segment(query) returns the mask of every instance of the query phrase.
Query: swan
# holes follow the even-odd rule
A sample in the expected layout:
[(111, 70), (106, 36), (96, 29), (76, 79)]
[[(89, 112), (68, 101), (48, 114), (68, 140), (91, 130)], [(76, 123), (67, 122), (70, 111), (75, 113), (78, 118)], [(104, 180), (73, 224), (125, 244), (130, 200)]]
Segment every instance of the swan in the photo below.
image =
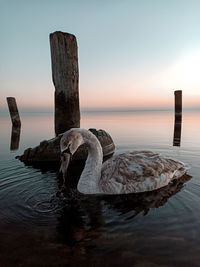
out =
[(83, 194), (119, 194), (125, 194), (152, 191), (165, 186), (169, 184), (173, 179), (177, 179), (181, 177), (186, 173), (187, 169), (183, 163), (179, 161), (170, 158), (164, 157), (156, 153), (148, 151), (135, 151), (123, 153), (114, 156), (103, 163), (103, 154), (101, 145), (96, 136), (86, 129), (76, 128), (72, 128), (64, 133), (60, 141), (61, 162), (61, 166), (60, 170), (63, 175), (63, 186), (64, 184), (68, 166), (71, 158), (81, 144), (87, 143), (88, 149), (88, 156), (77, 186), (78, 191)]

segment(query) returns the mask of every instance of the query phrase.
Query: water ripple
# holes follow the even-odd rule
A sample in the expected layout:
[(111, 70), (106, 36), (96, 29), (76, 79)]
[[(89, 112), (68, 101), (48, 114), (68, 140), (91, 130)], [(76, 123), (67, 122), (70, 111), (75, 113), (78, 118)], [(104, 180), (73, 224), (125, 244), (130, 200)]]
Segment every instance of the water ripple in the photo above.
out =
[[(56, 173), (48, 172), (41, 172), (41, 170), (25, 166), (17, 161), (8, 161), (0, 171), (1, 178), (0, 181), (0, 217), (3, 222), (15, 221), (22, 222), (31, 225), (47, 225), (50, 227), (55, 224), (66, 225), (72, 224), (71, 228), (81, 224), (86, 229), (93, 227), (101, 227), (108, 231), (132, 231), (133, 228), (139, 232), (145, 230), (150, 232), (152, 228), (157, 229), (164, 229), (167, 231), (176, 232), (178, 228), (184, 231), (200, 220), (196, 219), (200, 212), (200, 208), (198, 207), (199, 199), (198, 189), (200, 185), (197, 181), (190, 181), (185, 185), (189, 178), (177, 181), (166, 187), (156, 191), (148, 193), (134, 194), (123, 196), (117, 196), (89, 197), (78, 194), (76, 189), (72, 188), (62, 196), (56, 198), (56, 193), (59, 187)], [(194, 203), (197, 207), (194, 213)], [(184, 223), (179, 222), (181, 217)]]
[(35, 223), (40, 225), (49, 224), (51, 220), (55, 220), (55, 216), (56, 206), (52, 204), (52, 199), (54, 196), (57, 189), (56, 174), (48, 172), (46, 173), (42, 173), (38, 170), (31, 168), (25, 167), (17, 162), (14, 164), (8, 161), (1, 170), (0, 175), (0, 193), (0, 211), (1, 220), (7, 222), (11, 220), (16, 220), (20, 222), (31, 224)]

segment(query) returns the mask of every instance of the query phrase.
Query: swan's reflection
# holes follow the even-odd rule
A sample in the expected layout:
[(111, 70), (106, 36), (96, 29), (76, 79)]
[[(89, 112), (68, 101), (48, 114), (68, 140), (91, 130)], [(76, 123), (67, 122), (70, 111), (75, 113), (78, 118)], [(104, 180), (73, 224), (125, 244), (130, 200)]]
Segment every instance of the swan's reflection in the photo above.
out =
[[(108, 209), (117, 211), (119, 216), (124, 216), (124, 221), (129, 220), (134, 220), (135, 216), (142, 212), (145, 215), (149, 212), (151, 208), (158, 208), (166, 203), (169, 199), (183, 188), (185, 182), (191, 179), (191, 176), (185, 175), (181, 179), (175, 180), (168, 185), (155, 191), (143, 193), (122, 195), (92, 196), (93, 195), (88, 196), (78, 193), (76, 189), (76, 182), (74, 182), (74, 177), (68, 177), (72, 182), (67, 185), (71, 187), (63, 195), (58, 198), (60, 208), (58, 214), (58, 223), (57, 227), (58, 235), (62, 242), (66, 243), (69, 245), (73, 246), (81, 241), (91, 239), (95, 239), (102, 234), (107, 226), (104, 219), (108, 213)], [(127, 219), (127, 213), (129, 217)]]
[(120, 198), (120, 196), (113, 197), (109, 199), (112, 203), (112, 207), (116, 209), (122, 213), (127, 213), (131, 211), (133, 211), (132, 215), (128, 218), (132, 218), (136, 216), (141, 212), (145, 215), (149, 212), (151, 208), (158, 208), (164, 205), (168, 200), (170, 198), (177, 193), (183, 188), (185, 182), (186, 182), (192, 178), (187, 174), (184, 175), (184, 176), (179, 179), (173, 180), (171, 183), (164, 187), (153, 191), (151, 192), (147, 192), (123, 196), (123, 198)]
[(181, 142), (181, 134), (182, 118), (182, 114), (175, 114), (174, 127), (174, 133), (173, 142), (173, 146), (180, 146)]
[(22, 126), (12, 126), (11, 139), (10, 145), (10, 149), (11, 151), (16, 150), (19, 148), (20, 137), (21, 127)]

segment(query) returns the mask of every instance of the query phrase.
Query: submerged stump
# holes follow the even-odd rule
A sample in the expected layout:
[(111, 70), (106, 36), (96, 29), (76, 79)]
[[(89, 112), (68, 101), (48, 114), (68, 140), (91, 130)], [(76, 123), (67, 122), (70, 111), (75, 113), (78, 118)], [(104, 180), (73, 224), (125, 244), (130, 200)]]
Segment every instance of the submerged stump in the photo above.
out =
[(76, 128), (80, 127), (80, 119), (79, 96), (79, 81), (78, 58), (78, 50), (76, 38), (74, 35), (57, 31), (50, 34), (51, 61), (52, 63), (52, 75), (53, 81), (55, 88), (55, 131), (56, 135), (64, 132), (72, 128)]
[[(45, 164), (60, 164), (60, 140), (62, 136), (62, 134), (61, 134), (56, 137), (52, 139), (43, 141), (37, 146), (33, 148), (29, 148), (25, 150), (23, 155), (19, 156), (17, 156), (17, 158), (26, 164), (33, 164), (31, 165), (38, 164), (36, 165)], [(115, 147), (114, 143), (111, 137), (106, 131), (102, 130), (98, 130), (91, 128), (93, 129), (89, 129), (98, 139), (99, 140), (102, 147), (103, 153), (104, 158), (110, 156), (114, 153)], [(75, 162), (80, 160), (82, 161), (86, 160), (88, 153), (87, 146), (88, 145), (84, 144), (83, 145), (79, 147), (79, 148), (73, 156), (72, 158), (72, 162), (76, 163)]]

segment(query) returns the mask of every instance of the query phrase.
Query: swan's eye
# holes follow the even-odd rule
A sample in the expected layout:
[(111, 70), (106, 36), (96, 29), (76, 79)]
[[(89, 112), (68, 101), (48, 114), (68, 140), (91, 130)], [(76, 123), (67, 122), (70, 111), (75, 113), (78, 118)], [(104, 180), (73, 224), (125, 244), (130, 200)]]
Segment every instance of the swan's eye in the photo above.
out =
[(70, 155), (71, 153), (71, 145), (73, 144), (69, 143), (68, 146), (67, 151)]
[(66, 161), (65, 153), (72, 154), (70, 149), (71, 145), (71, 144), (72, 143), (68, 144), (67, 148), (63, 151), (61, 153), (61, 158), (64, 160), (62, 161)]

